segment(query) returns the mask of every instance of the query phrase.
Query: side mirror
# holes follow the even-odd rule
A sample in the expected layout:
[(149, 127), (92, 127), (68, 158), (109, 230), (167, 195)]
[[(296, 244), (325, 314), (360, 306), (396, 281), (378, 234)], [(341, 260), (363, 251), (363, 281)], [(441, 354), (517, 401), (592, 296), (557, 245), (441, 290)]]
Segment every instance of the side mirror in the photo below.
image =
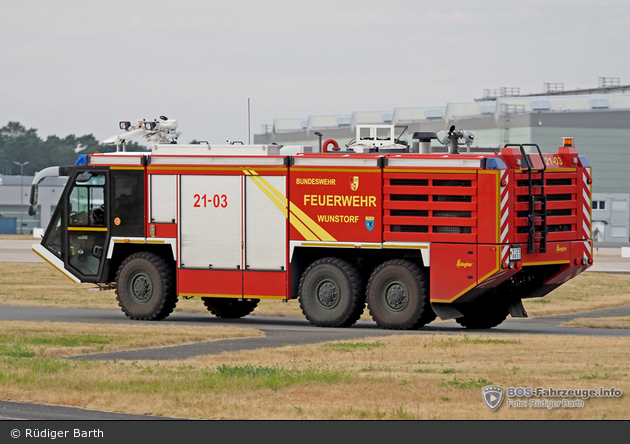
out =
[(31, 187), (31, 190), (29, 200), (30, 205), (28, 209), (28, 212), (29, 216), (33, 216), (36, 214), (38, 198), (38, 185), (34, 183)]

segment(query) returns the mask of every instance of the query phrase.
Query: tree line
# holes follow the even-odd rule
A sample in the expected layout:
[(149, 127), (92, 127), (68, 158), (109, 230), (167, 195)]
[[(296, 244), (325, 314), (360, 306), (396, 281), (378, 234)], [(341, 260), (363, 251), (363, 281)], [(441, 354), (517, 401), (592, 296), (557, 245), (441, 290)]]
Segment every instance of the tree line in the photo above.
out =
[[(39, 136), (34, 128), (27, 129), (18, 122), (10, 122), (0, 129), (0, 175), (20, 175), (21, 167), (13, 162), (21, 163), (29, 162), (24, 168), (24, 175), (32, 175), (46, 167), (57, 166), (73, 165), (80, 154), (92, 154), (96, 152), (111, 152), (116, 150), (116, 146), (102, 144), (91, 134), (81, 136), (69, 135), (62, 138), (55, 136), (47, 136), (45, 140)], [(127, 151), (146, 151), (146, 148), (132, 141), (126, 144)]]

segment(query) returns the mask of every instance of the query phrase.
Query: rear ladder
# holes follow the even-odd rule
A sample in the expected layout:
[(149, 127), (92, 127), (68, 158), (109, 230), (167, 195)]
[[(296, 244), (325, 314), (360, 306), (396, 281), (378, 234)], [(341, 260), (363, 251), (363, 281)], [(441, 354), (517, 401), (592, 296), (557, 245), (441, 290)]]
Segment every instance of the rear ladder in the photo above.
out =
[[(547, 221), (547, 198), (545, 192), (545, 176), (546, 166), (544, 158), (538, 145), (536, 144), (509, 144), (505, 147), (511, 146), (518, 147), (522, 155), (521, 166), (523, 171), (528, 171), (528, 198), (529, 202), (528, 217), (528, 242), (527, 253), (531, 254), (537, 251), (542, 253), (546, 253), (547, 247), (547, 236), (548, 232)], [(531, 159), (524, 149), (527, 145), (535, 147), (540, 157), (542, 164), (542, 168), (538, 169), (534, 169)], [(533, 173), (540, 173), (540, 185), (534, 183)], [(539, 189), (539, 193), (534, 194), (534, 189)]]

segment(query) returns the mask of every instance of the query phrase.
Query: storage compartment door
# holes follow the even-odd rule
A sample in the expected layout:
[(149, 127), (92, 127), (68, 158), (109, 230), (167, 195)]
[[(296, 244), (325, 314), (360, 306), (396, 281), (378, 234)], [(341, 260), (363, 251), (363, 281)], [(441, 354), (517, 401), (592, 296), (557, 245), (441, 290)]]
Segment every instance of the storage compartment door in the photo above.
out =
[(151, 223), (176, 223), (177, 200), (176, 198), (177, 188), (177, 176), (173, 175), (150, 175), (151, 187), (151, 196), (150, 200), (151, 210)]
[(245, 233), (245, 251), (246, 269), (253, 270), (284, 270), (286, 262), (287, 236), (286, 182), (286, 176), (245, 176), (245, 183)]
[(192, 175), (181, 176), (180, 213), (181, 242), (180, 263), (180, 268), (242, 269), (242, 176), (209, 176)]

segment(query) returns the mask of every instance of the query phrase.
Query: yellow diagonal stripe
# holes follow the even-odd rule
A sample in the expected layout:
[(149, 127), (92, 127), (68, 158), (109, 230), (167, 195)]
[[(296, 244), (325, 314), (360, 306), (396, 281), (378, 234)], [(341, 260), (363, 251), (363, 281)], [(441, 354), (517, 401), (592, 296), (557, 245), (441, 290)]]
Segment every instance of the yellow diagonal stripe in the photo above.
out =
[[(253, 170), (247, 170), (246, 173), (254, 182), (267, 196), (286, 216), (288, 215), (290, 224), (307, 240), (337, 241), (337, 240), (301, 210), (291, 202), (287, 201), (286, 197), (255, 171)], [(287, 213), (287, 206), (290, 207)]]
[(272, 191), (279, 200), (280, 200), (286, 207), (288, 202), (285, 196), (276, 189), (270, 183), (264, 179), (264, 177), (258, 175), (256, 172), (252, 171), (252, 174), (256, 175), (256, 178), (262, 182), (268, 189)]
[[(313, 220), (306, 214), (294, 204), (290, 201), (290, 210), (292, 215), (301, 220), (320, 240), (325, 241), (335, 241), (337, 240), (333, 237)], [(309, 240), (315, 240), (313, 239), (306, 239)]]
[(249, 180), (250, 178), (254, 184), (258, 186), (258, 187), (271, 201), (284, 215), (286, 217), (288, 217), (287, 207), (272, 194), (263, 184), (259, 183), (258, 179), (261, 177), (255, 176), (248, 176)]
[(319, 241), (320, 239), (311, 231), (291, 212), (289, 219), (289, 221), (293, 227), (295, 227), (298, 232), (306, 239), (304, 240), (313, 241)]

